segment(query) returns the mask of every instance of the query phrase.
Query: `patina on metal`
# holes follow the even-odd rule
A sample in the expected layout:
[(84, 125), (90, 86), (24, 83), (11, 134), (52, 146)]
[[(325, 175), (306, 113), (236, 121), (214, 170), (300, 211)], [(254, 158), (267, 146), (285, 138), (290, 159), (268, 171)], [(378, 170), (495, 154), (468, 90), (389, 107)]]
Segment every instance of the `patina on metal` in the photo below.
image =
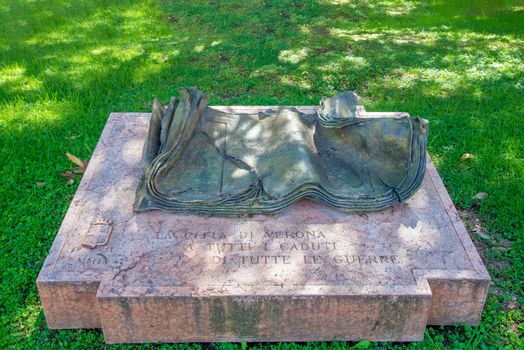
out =
[(207, 97), (196, 88), (182, 88), (178, 98), (172, 98), (167, 108), (155, 99), (145, 151), (145, 174), (136, 193), (135, 211), (161, 209), (177, 212), (218, 215), (269, 214), (280, 212), (296, 201), (305, 198), (320, 202), (342, 211), (375, 211), (410, 198), (421, 184), (426, 166), (427, 120), (405, 114), (397, 117), (385, 116), (358, 117), (356, 93), (346, 92), (322, 100), (317, 114), (300, 113), (296, 108), (280, 108), (257, 114), (234, 114), (206, 108)]

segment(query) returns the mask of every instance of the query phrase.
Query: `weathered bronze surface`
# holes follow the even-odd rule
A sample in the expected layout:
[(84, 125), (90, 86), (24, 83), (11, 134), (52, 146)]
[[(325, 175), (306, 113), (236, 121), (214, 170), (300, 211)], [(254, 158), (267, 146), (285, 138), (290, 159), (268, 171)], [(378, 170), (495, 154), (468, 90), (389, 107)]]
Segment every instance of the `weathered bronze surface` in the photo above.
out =
[(306, 198), (323, 203), (342, 211), (376, 211), (409, 198), (420, 186), (425, 172), (427, 132), (427, 122), (419, 117), (357, 117), (356, 94), (347, 92), (322, 100), (318, 114), (304, 114), (293, 108), (282, 108), (258, 114), (232, 114), (206, 108), (206, 96), (195, 88), (180, 89), (180, 98), (172, 98), (166, 109), (158, 100), (154, 101), (145, 154), (146, 173), (136, 193), (135, 210), (165, 209), (170, 211), (217, 215), (268, 214), (281, 211), (299, 199)]

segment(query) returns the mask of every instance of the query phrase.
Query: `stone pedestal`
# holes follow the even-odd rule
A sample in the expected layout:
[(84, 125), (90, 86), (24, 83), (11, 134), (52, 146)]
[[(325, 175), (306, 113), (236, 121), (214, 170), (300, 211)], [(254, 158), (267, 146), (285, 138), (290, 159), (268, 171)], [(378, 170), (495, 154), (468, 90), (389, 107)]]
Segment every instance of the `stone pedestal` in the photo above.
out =
[[(489, 277), (431, 161), (429, 161), (423, 186), (406, 204), (399, 204), (381, 212), (345, 214), (309, 201), (299, 202), (279, 215), (244, 218), (214, 218), (173, 214), (157, 211), (135, 214), (132, 209), (135, 191), (143, 171), (142, 156), (150, 115), (142, 113), (112, 113), (37, 281), (46, 319), (50, 328), (102, 328), (107, 343), (134, 342), (174, 342), (351, 340), (422, 341), (426, 325), (444, 325), (463, 322), (474, 325), (478, 324), (489, 285)], [(266, 107), (210, 107), (234, 112), (266, 110)]]

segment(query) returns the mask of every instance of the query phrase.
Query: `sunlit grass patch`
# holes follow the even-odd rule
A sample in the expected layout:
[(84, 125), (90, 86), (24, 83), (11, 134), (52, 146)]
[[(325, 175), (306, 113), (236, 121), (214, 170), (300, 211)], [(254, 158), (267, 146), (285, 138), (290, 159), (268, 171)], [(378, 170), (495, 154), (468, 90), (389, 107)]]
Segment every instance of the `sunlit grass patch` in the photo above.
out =
[(42, 81), (30, 75), (27, 75), (26, 69), (19, 65), (12, 65), (8, 66), (0, 67), (0, 97), (9, 95), (18, 95), (36, 92), (42, 88)]

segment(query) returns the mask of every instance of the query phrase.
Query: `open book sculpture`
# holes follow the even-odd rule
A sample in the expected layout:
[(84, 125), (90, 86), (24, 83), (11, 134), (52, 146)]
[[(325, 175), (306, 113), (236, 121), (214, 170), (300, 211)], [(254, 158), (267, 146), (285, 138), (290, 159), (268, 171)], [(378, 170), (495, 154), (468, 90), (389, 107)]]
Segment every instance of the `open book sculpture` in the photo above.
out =
[(427, 132), (427, 121), (406, 115), (399, 117), (380, 116), (362, 117), (357, 116), (356, 94), (347, 92), (323, 100), (317, 114), (302, 113), (293, 108), (284, 108), (256, 114), (234, 114), (206, 108), (206, 96), (195, 88), (181, 89), (179, 98), (173, 97), (166, 109), (158, 100), (154, 101), (145, 153), (145, 174), (136, 193), (135, 210), (163, 209), (168, 211), (217, 215), (268, 214), (282, 211), (296, 201), (305, 198), (324, 203), (341, 211), (376, 211), (409, 198), (420, 186), (425, 171)]

